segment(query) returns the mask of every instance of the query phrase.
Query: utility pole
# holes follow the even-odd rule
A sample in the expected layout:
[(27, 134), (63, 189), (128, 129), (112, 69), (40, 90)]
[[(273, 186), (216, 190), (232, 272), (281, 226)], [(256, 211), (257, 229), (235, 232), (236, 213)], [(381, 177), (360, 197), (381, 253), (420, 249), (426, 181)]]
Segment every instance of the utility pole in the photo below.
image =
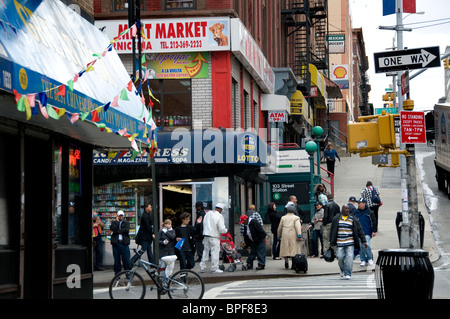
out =
[[(141, 0), (128, 0), (128, 26), (130, 27), (135, 24), (137, 29), (138, 52), (136, 57), (136, 47), (135, 38), (132, 36), (132, 80), (137, 74), (137, 79), (139, 82), (139, 87), (142, 91), (142, 65), (141, 20), (140, 9), (141, 11)], [(158, 211), (157, 193), (155, 159), (149, 155), (149, 165), (151, 166), (152, 180), (152, 201), (153, 221), (154, 229), (157, 229), (159, 224)], [(157, 262), (159, 259), (159, 250), (158, 246), (154, 242), (153, 249), (153, 254)], [(138, 67), (136, 67), (136, 59), (138, 64)]]
[[(406, 144), (400, 143), (400, 149), (404, 151), (405, 147), (409, 154), (405, 159), (402, 155), (400, 159), (401, 175), (402, 203), (402, 221), (400, 243), (401, 248), (420, 248), (419, 218), (418, 213), (417, 187), (416, 180), (415, 148), (414, 144)], [(397, 43), (397, 49), (402, 50), (404, 49), (403, 42), (403, 31), (404, 31), (402, 14), (403, 14), (402, 0), (396, 0), (396, 21)], [(397, 80), (398, 103), (399, 111), (403, 110), (403, 97), (401, 85), (401, 79), (402, 71), (398, 71)]]

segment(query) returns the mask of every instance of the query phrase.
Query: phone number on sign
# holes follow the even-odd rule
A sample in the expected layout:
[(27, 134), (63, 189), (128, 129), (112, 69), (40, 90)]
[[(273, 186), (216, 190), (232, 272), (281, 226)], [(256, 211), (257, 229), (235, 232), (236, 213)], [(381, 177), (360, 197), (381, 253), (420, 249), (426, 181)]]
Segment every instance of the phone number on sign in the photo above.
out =
[(201, 48), (202, 46), (202, 41), (200, 40), (187, 40), (185, 41), (164, 41), (160, 43), (161, 45), (161, 49), (178, 49), (197, 48)]

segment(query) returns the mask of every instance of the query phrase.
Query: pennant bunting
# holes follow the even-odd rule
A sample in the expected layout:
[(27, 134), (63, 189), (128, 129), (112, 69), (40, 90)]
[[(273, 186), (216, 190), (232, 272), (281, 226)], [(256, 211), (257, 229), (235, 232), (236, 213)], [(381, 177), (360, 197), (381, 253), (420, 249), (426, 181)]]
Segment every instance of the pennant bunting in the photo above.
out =
[(47, 112), (49, 117), (54, 119), (57, 120), (60, 118), (58, 114), (53, 107), (49, 106), (47, 106)]
[(120, 99), (125, 101), (129, 101), (128, 94), (127, 95), (127, 91), (125, 88), (121, 91), (120, 98)]
[(59, 95), (63, 97), (65, 97), (65, 85), (61, 85), (58, 88), (58, 92), (54, 94), (56, 95)]
[(92, 116), (91, 121), (96, 122), (94, 123), (100, 122), (100, 119), (98, 115), (98, 111), (97, 110), (93, 110), (91, 113)]
[(29, 103), (32, 108), (36, 107), (35, 106), (35, 101), (36, 95), (34, 94), (28, 94), (27, 97)]
[[(22, 95), (17, 90), (13, 89), (17, 110), (26, 113), (26, 119), (28, 120), (39, 112), (36, 106), (36, 101), (38, 102), (40, 111), (43, 117), (58, 120), (65, 114), (73, 126), (78, 120), (85, 121), (90, 114), (92, 122), (102, 131), (113, 132), (113, 130), (107, 127), (105, 123), (102, 123), (98, 113), (103, 109), (106, 113), (110, 106), (115, 107), (119, 107), (119, 99), (125, 101), (129, 101), (128, 92), (133, 91), (133, 83), (131, 79), (121, 91), (120, 94), (116, 95), (112, 100), (92, 111), (81, 113), (70, 113), (64, 108), (58, 108), (47, 104), (47, 93), (51, 91), (56, 90), (55, 96), (60, 96), (65, 97), (66, 93), (66, 85), (72, 93), (74, 90), (74, 85), (84, 73), (94, 71), (94, 65), (96, 61), (106, 56), (107, 53), (113, 50), (113, 44), (131, 31), (131, 37), (136, 37), (139, 29), (142, 37), (146, 39), (144, 30), (139, 21), (137, 23), (123, 31), (114, 40), (110, 42), (105, 50), (100, 53), (91, 54), (95, 59), (86, 64), (86, 69), (74, 74), (73, 78), (68, 81), (64, 84), (59, 85), (45, 91), (41, 92)], [(153, 98), (149, 100), (150, 112), (149, 113), (150, 123), (153, 138), (149, 137), (147, 122), (144, 116), (146, 107), (145, 98), (142, 93), (142, 81), (139, 81), (138, 88), (134, 91), (137, 96), (141, 95), (140, 99), (142, 107), (140, 118), (144, 120), (144, 136), (154, 153), (157, 144), (155, 131), (157, 128), (152, 118), (151, 108), (154, 104), (152, 99), (160, 103), (154, 96), (148, 81), (149, 70), (147, 70), (147, 63), (145, 53), (141, 58), (140, 64), (145, 68), (145, 82), (147, 80), (149, 95)], [(143, 155), (147, 150), (142, 151), (142, 142), (140, 141), (138, 146), (136, 139), (139, 135), (138, 133), (129, 134), (125, 127), (114, 133), (128, 138), (133, 149), (133, 158), (139, 154)], [(138, 81), (139, 77), (135, 80)]]
[(86, 113), (81, 113), (80, 116), (81, 121), (83, 121), (88, 117), (90, 113), (88, 112), (84, 112)]
[(67, 82), (67, 86), (68, 86), (70, 91), (73, 92), (74, 80), (72, 79)]

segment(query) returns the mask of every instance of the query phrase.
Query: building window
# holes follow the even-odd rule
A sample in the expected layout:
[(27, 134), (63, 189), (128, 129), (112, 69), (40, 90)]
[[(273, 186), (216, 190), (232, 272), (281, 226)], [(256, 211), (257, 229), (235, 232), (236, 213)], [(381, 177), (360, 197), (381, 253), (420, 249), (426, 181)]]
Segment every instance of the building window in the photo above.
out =
[[(113, 11), (118, 12), (123, 11), (127, 11), (128, 9), (128, 0), (113, 0), (112, 3), (113, 7)], [(142, 0), (140, 1), (141, 11), (145, 11), (145, 0)], [(136, 2), (136, 0), (133, 1)]]
[(235, 130), (240, 127), (239, 123), (240, 115), (239, 117), (240, 111), (240, 107), (238, 99), (239, 89), (238, 83), (233, 79), (232, 82), (232, 102), (233, 106), (232, 117), (232, 121), (233, 129)]
[[(60, 144), (56, 144), (53, 149), (54, 171), (54, 178), (55, 182), (54, 191), (55, 205), (54, 210), (55, 214), (54, 218), (55, 232), (55, 242), (64, 245), (76, 245), (81, 244), (79, 231), (80, 227), (80, 220), (81, 180), (81, 153), (80, 149), (71, 145), (67, 147)], [(66, 201), (64, 197), (64, 183), (68, 183), (67, 188), (68, 192), (67, 207), (62, 206)]]
[(191, 84), (191, 80), (151, 80), (150, 84), (153, 94), (160, 102), (160, 103), (155, 102), (153, 108), (154, 119), (157, 126), (161, 128), (162, 131), (173, 131), (174, 129), (182, 127), (190, 129), (191, 125), (192, 107)]
[(187, 9), (195, 9), (196, 5), (195, 0), (165, 0), (164, 3), (164, 7), (166, 10)]
[(251, 102), (249, 100), (250, 98), (248, 93), (244, 91), (244, 130), (246, 130), (251, 126), (250, 109), (249, 103)]

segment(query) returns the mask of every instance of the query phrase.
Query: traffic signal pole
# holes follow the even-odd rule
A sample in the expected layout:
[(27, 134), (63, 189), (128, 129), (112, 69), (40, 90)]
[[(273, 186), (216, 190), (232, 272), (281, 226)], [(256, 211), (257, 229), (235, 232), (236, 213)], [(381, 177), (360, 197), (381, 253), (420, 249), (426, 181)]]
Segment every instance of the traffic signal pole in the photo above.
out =
[[(402, 201), (402, 221), (400, 241), (400, 248), (420, 248), (419, 220), (418, 211), (417, 186), (416, 179), (415, 148), (414, 144), (404, 144), (400, 142), (400, 150), (407, 150), (409, 155), (400, 157), (401, 177)], [(396, 0), (396, 19), (397, 49), (399, 50), (403, 50), (403, 33), (404, 27), (402, 22), (403, 18), (402, 14), (403, 10), (402, 5), (403, 0)], [(399, 110), (403, 110), (403, 97), (401, 83), (402, 70), (398, 72), (397, 81), (398, 103)]]

